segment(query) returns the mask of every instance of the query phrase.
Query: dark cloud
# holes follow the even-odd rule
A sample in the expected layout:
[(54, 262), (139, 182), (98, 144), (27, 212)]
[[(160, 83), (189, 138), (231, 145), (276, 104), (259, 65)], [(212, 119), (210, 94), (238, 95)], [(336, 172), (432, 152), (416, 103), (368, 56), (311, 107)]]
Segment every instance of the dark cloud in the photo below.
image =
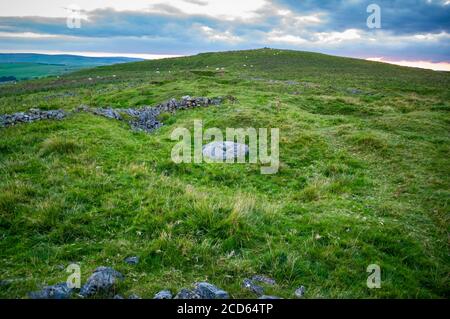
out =
[[(330, 0), (326, 1), (298, 0), (277, 0), (257, 11), (257, 18), (252, 20), (237, 19), (233, 20), (226, 20), (207, 15), (185, 15), (180, 9), (166, 4), (154, 7), (158, 12), (115, 11), (111, 9), (104, 9), (87, 12), (88, 20), (83, 20), (81, 29), (71, 29), (66, 27), (66, 19), (60, 18), (28, 17), (0, 17), (0, 49), (19, 50), (33, 49), (114, 52), (175, 54), (190, 54), (206, 51), (253, 48), (267, 46), (324, 52), (333, 54), (364, 57), (383, 56), (441, 61), (450, 60), (450, 48), (448, 35), (450, 31), (450, 5), (444, 6), (443, 1), (433, 0), (430, 4), (425, 0), (370, 0)], [(367, 5), (374, 2), (381, 6), (382, 14), (382, 30), (369, 30), (366, 25), (366, 20), (369, 15), (366, 11)], [(11, 32), (46, 34), (76, 37), (69, 40), (62, 38), (35, 39), (11, 37)], [(431, 40), (413, 37), (429, 33), (435, 35), (441, 33), (445, 35)], [(350, 39), (340, 36), (343, 32), (350, 29), (355, 29)], [(205, 4), (203, 0), (190, 0), (200, 5)], [(319, 22), (310, 21), (311, 17), (318, 17)], [(8, 37), (1, 33), (9, 33)]]
[(396, 34), (434, 33), (444, 31), (450, 33), (450, 5), (444, 5), (445, 1), (441, 0), (433, 0), (430, 2), (426, 0), (361, 0), (357, 1), (347, 0), (328, 0), (324, 1), (306, 0), (276, 0), (277, 3), (288, 7), (292, 10), (299, 14), (318, 12), (324, 12), (328, 17), (327, 24), (320, 27), (323, 29), (343, 30), (351, 28), (361, 29), (366, 28), (366, 20), (369, 15), (366, 10), (369, 5), (374, 3), (380, 6), (381, 10), (382, 24), (382, 28)]

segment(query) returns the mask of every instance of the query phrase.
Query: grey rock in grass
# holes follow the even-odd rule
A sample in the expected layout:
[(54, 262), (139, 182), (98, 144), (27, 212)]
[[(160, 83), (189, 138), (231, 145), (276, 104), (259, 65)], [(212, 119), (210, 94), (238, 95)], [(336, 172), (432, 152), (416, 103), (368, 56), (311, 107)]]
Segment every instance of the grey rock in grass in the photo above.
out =
[(91, 276), (90, 276), (85, 285), (81, 288), (80, 295), (84, 297), (89, 297), (98, 294), (109, 294), (113, 293), (114, 288), (118, 282), (123, 280), (124, 276), (119, 272), (109, 267), (98, 267)]
[(171, 299), (173, 298), (172, 293), (168, 290), (163, 290), (155, 294), (153, 299)]
[(139, 295), (135, 294), (131, 294), (128, 298), (129, 299), (142, 299)]
[(348, 93), (353, 94), (361, 94), (364, 92), (358, 89), (352, 88), (348, 88), (347, 91)]
[(116, 294), (118, 295), (115, 295), (113, 299), (125, 299), (122, 295)]
[(139, 262), (139, 257), (137, 256), (132, 256), (125, 258), (124, 262), (125, 261), (128, 264), (133, 265), (137, 265)]
[(296, 289), (294, 293), (297, 298), (302, 298), (304, 295), (306, 291), (305, 287), (303, 286), (301, 286), (297, 289)]
[(276, 285), (276, 281), (273, 279), (263, 275), (255, 275), (250, 279), (254, 282), (260, 282), (269, 285)]
[(219, 288), (212, 284), (205, 282), (200, 282), (195, 284), (195, 292), (203, 299), (229, 299), (229, 294), (225, 291)]
[(73, 289), (68, 287), (67, 283), (60, 283), (50, 286), (45, 286), (42, 290), (29, 293), (29, 297), (32, 299), (68, 299), (72, 296)]
[(174, 298), (175, 299), (201, 299), (201, 296), (197, 294), (198, 293), (194, 291), (189, 289), (183, 288), (178, 293)]
[(248, 279), (244, 279), (243, 282), (243, 287), (251, 291), (257, 295), (260, 296), (264, 295), (264, 289), (260, 286), (255, 284), (252, 280)]
[(59, 120), (63, 119), (67, 115), (64, 111), (60, 110), (54, 110), (44, 111), (37, 109), (31, 109), (27, 112), (19, 112), (12, 114), (8, 114), (0, 115), (0, 126), (6, 127), (11, 126), (22, 123), (28, 123), (37, 121), (50, 119)]
[(202, 152), (204, 157), (206, 157), (214, 161), (220, 161), (222, 162), (228, 159), (237, 159), (241, 157), (245, 160), (245, 156), (249, 153), (249, 147), (244, 144), (236, 143), (229, 141), (223, 142), (213, 142), (203, 146)]
[(94, 114), (106, 117), (107, 118), (119, 120), (122, 120), (122, 116), (115, 110), (111, 108), (98, 108), (93, 110), (93, 114)]
[(277, 296), (263, 295), (258, 298), (259, 299), (274, 299), (272, 300), (279, 299), (284, 299), (282, 298)]

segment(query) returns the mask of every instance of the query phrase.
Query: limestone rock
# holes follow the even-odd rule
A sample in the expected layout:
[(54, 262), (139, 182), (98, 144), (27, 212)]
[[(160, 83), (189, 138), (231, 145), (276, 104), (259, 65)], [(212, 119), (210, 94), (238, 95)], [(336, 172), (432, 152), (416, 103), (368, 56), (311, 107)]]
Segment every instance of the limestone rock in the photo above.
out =
[(229, 294), (225, 291), (219, 288), (212, 284), (205, 282), (200, 282), (195, 284), (195, 292), (203, 299), (229, 299)]
[(29, 293), (29, 297), (32, 299), (68, 299), (70, 298), (73, 291), (73, 289), (69, 288), (67, 284), (68, 283), (60, 283), (50, 286), (45, 286), (42, 290)]
[(249, 147), (244, 144), (236, 143), (229, 141), (223, 142), (213, 142), (203, 146), (202, 152), (203, 156), (213, 160), (222, 162), (228, 159), (236, 159), (242, 156), (245, 160), (245, 156), (249, 153)]
[(163, 290), (155, 294), (154, 298), (152, 299), (172, 299), (172, 293), (168, 290)]
[(81, 288), (80, 295), (84, 297), (88, 297), (92, 296), (96, 294), (111, 294), (116, 284), (124, 279), (124, 276), (119, 272), (109, 267), (98, 267), (94, 272), (89, 278), (84, 286)]

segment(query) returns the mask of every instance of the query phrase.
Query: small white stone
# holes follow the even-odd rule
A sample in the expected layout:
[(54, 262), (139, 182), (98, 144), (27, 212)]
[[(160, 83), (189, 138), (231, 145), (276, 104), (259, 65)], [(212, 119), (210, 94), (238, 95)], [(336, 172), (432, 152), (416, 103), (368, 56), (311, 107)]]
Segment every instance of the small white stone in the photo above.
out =
[(294, 293), (297, 298), (303, 298), (306, 290), (304, 286), (301, 286), (297, 289), (296, 289)]

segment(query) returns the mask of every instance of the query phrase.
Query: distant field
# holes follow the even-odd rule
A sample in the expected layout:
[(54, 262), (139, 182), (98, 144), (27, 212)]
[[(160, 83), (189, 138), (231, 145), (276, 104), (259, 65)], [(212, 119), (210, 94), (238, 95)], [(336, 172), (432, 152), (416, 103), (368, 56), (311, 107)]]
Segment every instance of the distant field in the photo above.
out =
[(139, 61), (141, 59), (137, 59), (118, 57), (108, 57), (104, 58), (100, 57), (89, 57), (69, 55), (55, 55), (33, 54), (0, 54), (0, 82), (2, 82), (2, 77), (14, 77), (18, 80), (23, 80), (27, 79), (43, 77), (51, 75), (59, 75), (84, 68), (108, 65), (127, 62)]
[(82, 67), (49, 64), (31, 63), (0, 63), (0, 77), (13, 76), (20, 80), (46, 76), (51, 75), (60, 75), (64, 73), (77, 70)]

